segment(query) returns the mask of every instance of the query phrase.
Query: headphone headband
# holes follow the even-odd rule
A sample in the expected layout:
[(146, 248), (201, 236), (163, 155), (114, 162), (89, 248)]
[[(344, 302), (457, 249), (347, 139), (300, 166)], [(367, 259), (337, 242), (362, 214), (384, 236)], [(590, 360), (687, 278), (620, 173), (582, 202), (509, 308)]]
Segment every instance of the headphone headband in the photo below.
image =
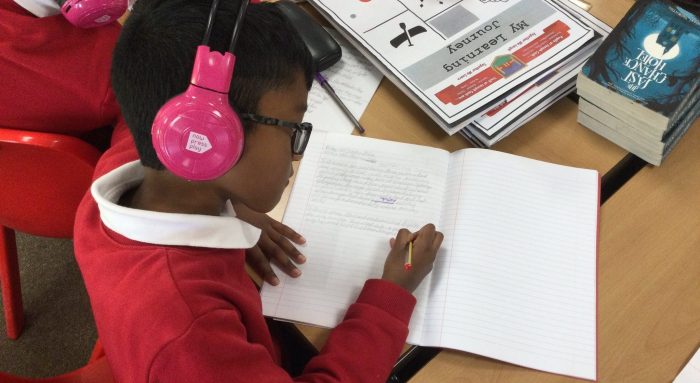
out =
[[(248, 6), (251, 1), (249, 0), (242, 0), (239, 8), (231, 38), (228, 51), (233, 54), (234, 52), (244, 17)], [(204, 36), (201, 45), (209, 46), (209, 40), (213, 27), (215, 16), (218, 6), (219, 0), (213, 0), (210, 10)]]

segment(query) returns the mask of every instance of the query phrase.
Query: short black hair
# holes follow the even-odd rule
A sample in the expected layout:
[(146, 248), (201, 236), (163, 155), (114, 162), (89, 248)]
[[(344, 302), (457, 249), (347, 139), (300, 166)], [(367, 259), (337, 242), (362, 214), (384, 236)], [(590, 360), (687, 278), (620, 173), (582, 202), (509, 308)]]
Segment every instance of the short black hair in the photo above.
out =
[[(124, 25), (114, 51), (111, 72), (112, 85), (123, 116), (134, 138), (141, 162), (145, 166), (160, 170), (165, 168), (155, 154), (150, 133), (153, 120), (160, 107), (177, 94), (182, 93), (189, 85), (197, 46), (201, 44), (204, 33), (212, 0), (139, 0)], [(313, 66), (312, 58), (302, 39), (274, 4), (262, 3), (248, 6), (235, 51), (236, 61), (229, 99), (235, 111), (256, 113), (259, 100), (265, 92), (291, 85), (299, 71), (305, 76), (307, 88), (311, 86)], [(220, 0), (209, 45), (213, 50), (224, 52), (228, 49), (233, 28), (241, 0)]]

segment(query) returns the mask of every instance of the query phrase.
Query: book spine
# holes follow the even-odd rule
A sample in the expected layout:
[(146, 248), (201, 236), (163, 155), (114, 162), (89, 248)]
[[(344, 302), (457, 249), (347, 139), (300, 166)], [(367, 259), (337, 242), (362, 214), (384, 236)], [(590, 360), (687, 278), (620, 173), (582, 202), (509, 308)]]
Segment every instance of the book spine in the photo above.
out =
[(685, 112), (694, 105), (695, 101), (700, 97), (700, 77), (694, 81), (688, 94), (685, 98), (679, 105), (669, 118), (670, 123), (669, 127), (678, 119), (682, 118)]
[[(615, 131), (617, 135), (626, 139), (635, 144), (636, 147), (643, 148), (652, 152), (661, 154), (665, 145), (658, 138), (639, 130), (622, 120), (604, 111), (582, 97), (579, 101), (579, 110), (606, 127), (610, 130)], [(617, 139), (612, 142), (617, 142)]]
[(661, 155), (660, 150), (655, 153), (651, 153), (647, 149), (639, 147), (638, 143), (632, 141), (623, 135), (617, 130), (609, 128), (603, 123), (593, 117), (588, 115), (581, 110), (579, 110), (577, 118), (578, 123), (609, 141), (649, 163), (658, 166), (661, 162)]
[[(645, 107), (618, 93), (604, 87), (581, 72), (577, 77), (577, 94), (606, 112), (625, 122), (631, 126), (654, 127), (659, 127), (659, 129), (649, 130), (651, 129), (637, 128), (640, 130), (645, 131), (654, 136), (655, 139), (661, 141), (663, 135), (668, 129), (669, 121), (663, 116)], [(643, 109), (648, 112), (644, 116), (649, 118), (654, 117), (658, 117), (653, 120), (646, 120), (638, 114), (634, 113), (635, 109), (625, 108), (625, 105), (632, 105), (639, 112)]]
[(664, 148), (663, 155), (664, 158), (668, 156), (672, 150), (693, 124), (700, 114), (700, 102), (696, 102), (693, 108), (689, 110), (678, 128), (669, 138)]

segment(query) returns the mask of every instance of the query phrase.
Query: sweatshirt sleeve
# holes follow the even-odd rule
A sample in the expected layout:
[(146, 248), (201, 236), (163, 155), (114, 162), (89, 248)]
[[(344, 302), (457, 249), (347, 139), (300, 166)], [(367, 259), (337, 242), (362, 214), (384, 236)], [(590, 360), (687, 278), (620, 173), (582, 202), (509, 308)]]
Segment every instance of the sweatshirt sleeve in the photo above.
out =
[(22, 129), (45, 131), (77, 135), (101, 127), (113, 124), (118, 116), (119, 110), (110, 85), (110, 71), (112, 52), (121, 28), (117, 23), (99, 28), (87, 29), (76, 28), (68, 23), (62, 15), (37, 18), (11, 0), (0, 0), (0, 28), (3, 34), (0, 50), (0, 71), (3, 81), (0, 91), (0, 126)]
[(324, 349), (310, 361), (301, 375), (295, 378), (290, 377), (274, 360), (265, 347), (248, 341), (245, 327), (235, 310), (216, 310), (198, 317), (186, 332), (163, 348), (155, 358), (149, 371), (149, 382), (185, 382), (189, 381), (208, 382), (344, 382), (385, 382), (394, 364), (399, 357), (408, 332), (408, 324), (416, 299), (397, 285), (381, 280), (368, 280), (356, 302), (350, 306), (343, 321), (333, 330)]
[[(416, 302), (414, 296), (396, 284), (378, 279), (373, 279), (366, 282), (356, 302), (350, 306), (343, 320), (331, 333), (320, 354), (311, 360), (298, 380), (307, 382), (386, 382), (393, 366), (399, 357), (408, 334), (408, 324)], [(337, 380), (322, 376), (328, 371), (334, 371)]]

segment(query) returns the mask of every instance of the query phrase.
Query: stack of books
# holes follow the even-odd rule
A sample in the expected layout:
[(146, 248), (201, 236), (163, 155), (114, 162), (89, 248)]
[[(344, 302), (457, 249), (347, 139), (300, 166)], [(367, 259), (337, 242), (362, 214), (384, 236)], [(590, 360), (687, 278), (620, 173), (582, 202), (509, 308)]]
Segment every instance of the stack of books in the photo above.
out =
[(345, 37), (440, 126), (449, 134), (460, 133), (476, 146), (489, 147), (538, 114), (542, 110), (573, 90), (577, 74), (583, 64), (599, 46), (610, 29), (568, 0), (515, 0), (503, 1), (457, 0), (404, 1), (399, 0), (366, 1), (332, 0), (310, 0), (311, 4)]
[(593, 16), (577, 5), (567, 0), (554, 1), (576, 19), (594, 31), (594, 37), (577, 51), (559, 64), (519, 89), (508, 94), (496, 102), (494, 106), (470, 122), (460, 133), (473, 143), (481, 147), (489, 147), (494, 144), (534, 118), (547, 108), (567, 95), (575, 91), (576, 83), (576, 74), (580, 72), (582, 67), (612, 30), (609, 26)]
[(665, 0), (639, 0), (634, 5), (584, 66), (577, 79), (577, 91), (580, 96), (578, 122), (648, 162), (659, 166), (687, 131), (700, 114), (700, 18), (675, 3)]

